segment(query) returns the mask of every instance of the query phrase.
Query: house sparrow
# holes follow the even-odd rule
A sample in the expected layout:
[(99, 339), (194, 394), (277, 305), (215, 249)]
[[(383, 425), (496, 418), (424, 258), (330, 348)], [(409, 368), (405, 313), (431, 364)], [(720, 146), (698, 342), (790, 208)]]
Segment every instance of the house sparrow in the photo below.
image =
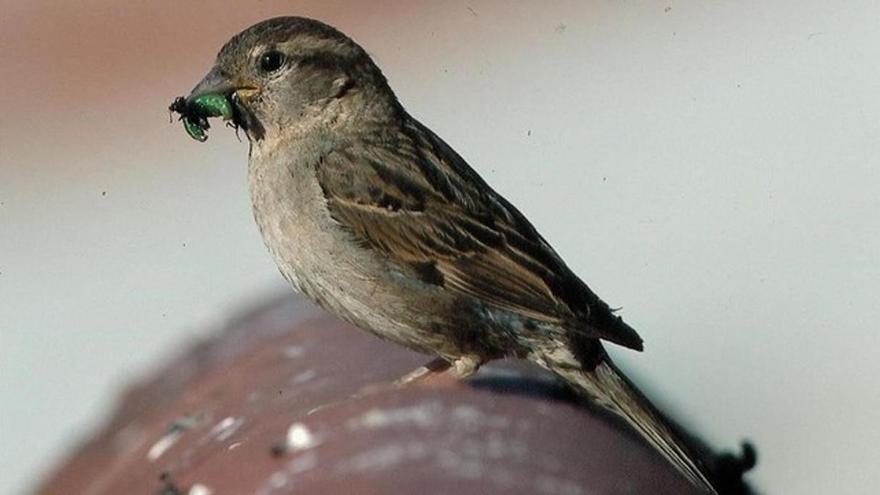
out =
[[(647, 400), (612, 363), (602, 346), (602, 340), (640, 351), (643, 340), (568, 268), (560, 257), (515, 207), (493, 190), (450, 146), (405, 111), (371, 57), (346, 35), (318, 21), (292, 16), (263, 21), (234, 36), (221, 50), (212, 69), (184, 101), (175, 102), (190, 133), (200, 139), (207, 126), (206, 116), (227, 116), (245, 131), (250, 143), (249, 182), (256, 224), (281, 273), (295, 288), (345, 320), (380, 337), (439, 358), (430, 367), (414, 372), (408, 380), (441, 366), (457, 377), (467, 377), (489, 360), (506, 357), (525, 358), (557, 374), (582, 395), (625, 421), (685, 476), (704, 492), (716, 493), (699, 464)], [(204, 111), (196, 107), (210, 95), (223, 95), (232, 107), (230, 114), (222, 103)]]

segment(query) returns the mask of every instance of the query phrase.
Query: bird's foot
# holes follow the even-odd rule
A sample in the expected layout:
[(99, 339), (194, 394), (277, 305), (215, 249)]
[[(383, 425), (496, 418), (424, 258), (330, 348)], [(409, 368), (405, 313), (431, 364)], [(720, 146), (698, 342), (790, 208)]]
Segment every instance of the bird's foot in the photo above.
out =
[(466, 355), (458, 358), (450, 363), (446, 358), (439, 357), (405, 375), (394, 382), (394, 387), (401, 387), (414, 382), (422, 380), (441, 373), (445, 373), (456, 380), (462, 380), (467, 378), (474, 374), (479, 368), (483, 364), (483, 360), (474, 355)]
[(451, 365), (451, 367), (448, 372), (453, 378), (460, 380), (466, 379), (475, 373), (483, 363), (483, 360), (474, 355), (465, 355), (455, 360)]

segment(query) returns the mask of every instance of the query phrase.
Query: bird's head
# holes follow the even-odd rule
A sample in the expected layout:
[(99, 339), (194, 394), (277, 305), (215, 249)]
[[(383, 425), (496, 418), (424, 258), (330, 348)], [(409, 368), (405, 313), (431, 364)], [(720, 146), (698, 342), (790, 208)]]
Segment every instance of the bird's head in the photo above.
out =
[[(360, 114), (380, 110), (392, 111), (398, 104), (383, 75), (363, 49), (344, 34), (321, 22), (301, 17), (280, 17), (261, 22), (234, 36), (221, 49), (212, 68), (185, 99), (186, 103), (205, 100), (206, 95), (222, 95), (230, 103), (233, 122), (244, 129), (251, 141), (281, 137), (287, 132), (296, 132), (318, 125), (333, 125), (341, 121), (357, 119)], [(220, 116), (219, 112), (208, 112), (205, 116)], [(187, 108), (182, 101), (179, 108)]]

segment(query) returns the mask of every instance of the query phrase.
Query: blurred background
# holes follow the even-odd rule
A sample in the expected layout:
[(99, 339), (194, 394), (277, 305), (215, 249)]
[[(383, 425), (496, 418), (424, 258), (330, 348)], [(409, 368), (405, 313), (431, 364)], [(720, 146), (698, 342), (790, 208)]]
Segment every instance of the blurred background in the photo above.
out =
[(190, 139), (178, 123), (169, 124), (167, 107), (174, 96), (186, 94), (210, 66), (217, 50), (231, 35), (263, 18), (285, 14), (313, 16), (342, 29), (370, 51), (407, 108), (455, 147), (485, 178), (527, 215), (577, 272), (639, 331), (647, 344), (643, 355), (613, 349), (618, 361), (661, 405), (717, 447), (734, 447), (745, 437), (757, 443), (760, 464), (750, 477), (766, 493), (871, 493), (880, 481), (878, 410), (880, 291), (880, 94), (880, 6), (877, 2), (761, 1), (721, 2), (294, 1), (212, 2), (0, 1), (0, 334), (0, 494), (23, 493), (107, 416), (121, 387), (177, 354), (212, 325), (285, 288), (252, 223), (246, 184), (247, 144), (217, 124), (204, 145)]

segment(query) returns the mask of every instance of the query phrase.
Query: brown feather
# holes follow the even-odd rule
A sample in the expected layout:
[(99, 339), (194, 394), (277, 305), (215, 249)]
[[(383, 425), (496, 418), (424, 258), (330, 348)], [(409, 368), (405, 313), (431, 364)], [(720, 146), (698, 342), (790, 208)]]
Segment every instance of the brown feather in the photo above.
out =
[(483, 304), (542, 322), (561, 326), (586, 336), (605, 339), (632, 348), (641, 349), (641, 339), (574, 275), (523, 215), (493, 190), (450, 148), (428, 130), (407, 116), (398, 132), (358, 139), (357, 143), (324, 156), (318, 167), (318, 178), (334, 219), (349, 230), (366, 247), (379, 250), (398, 266), (409, 269), (428, 280)]

